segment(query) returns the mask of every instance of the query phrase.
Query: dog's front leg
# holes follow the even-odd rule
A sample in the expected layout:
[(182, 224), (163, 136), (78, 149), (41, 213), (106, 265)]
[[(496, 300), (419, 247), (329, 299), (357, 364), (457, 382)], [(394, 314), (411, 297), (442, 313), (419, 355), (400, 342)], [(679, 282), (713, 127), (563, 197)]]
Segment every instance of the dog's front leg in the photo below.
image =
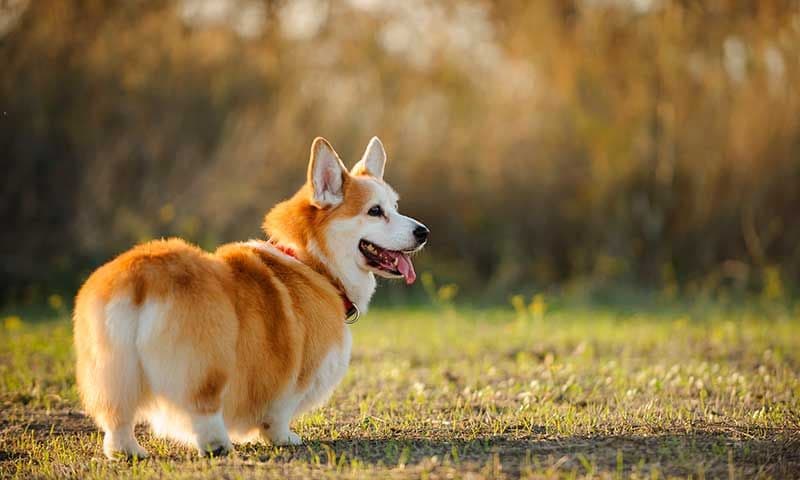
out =
[(260, 425), (259, 432), (261, 439), (274, 445), (300, 445), (303, 443), (301, 437), (290, 429), (290, 423), (296, 412), (301, 400), (301, 396), (288, 396), (273, 403), (270, 407), (265, 418)]
[(263, 441), (271, 443), (276, 446), (293, 445), (302, 445), (303, 441), (299, 435), (290, 429), (288, 423), (280, 426), (264, 422), (260, 427), (260, 436)]

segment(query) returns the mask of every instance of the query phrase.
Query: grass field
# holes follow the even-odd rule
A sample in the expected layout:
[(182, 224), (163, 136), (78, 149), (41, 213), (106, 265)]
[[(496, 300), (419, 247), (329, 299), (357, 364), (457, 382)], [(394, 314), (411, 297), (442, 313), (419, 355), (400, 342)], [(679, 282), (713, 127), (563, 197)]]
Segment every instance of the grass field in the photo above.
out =
[(303, 446), (277, 448), (260, 444), (239, 445), (231, 458), (202, 460), (190, 450), (151, 436), (143, 425), (136, 431), (153, 458), (133, 463), (113, 463), (102, 458), (100, 434), (81, 412), (74, 384), (69, 315), (6, 316), (0, 328), (0, 477), (91, 478), (109, 477), (160, 478), (168, 476), (218, 478), (354, 477), (358, 478), (679, 477), (703, 478), (800, 477), (800, 310), (785, 308), (681, 308), (622, 313), (607, 309), (563, 308), (546, 314), (541, 307), (524, 314), (522, 309), (471, 310), (447, 308), (373, 311), (354, 326), (354, 348), (350, 371), (326, 408), (296, 420), (295, 429), (307, 442)]

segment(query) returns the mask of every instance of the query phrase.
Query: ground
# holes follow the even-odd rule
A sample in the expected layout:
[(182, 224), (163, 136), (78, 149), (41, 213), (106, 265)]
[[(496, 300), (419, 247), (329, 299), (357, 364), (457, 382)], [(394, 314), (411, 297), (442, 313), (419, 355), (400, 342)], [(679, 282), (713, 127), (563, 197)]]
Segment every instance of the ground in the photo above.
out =
[(766, 477), (798, 478), (800, 469), (800, 310), (788, 307), (648, 309), (569, 308), (545, 309), (541, 302), (528, 308), (480, 310), (448, 307), (372, 311), (353, 326), (354, 348), (350, 372), (325, 408), (296, 420), (294, 427), (307, 443), (299, 447), (280, 447), (251, 444), (237, 446), (235, 456), (209, 460), (197, 458), (191, 450), (150, 436), (145, 425), (136, 429), (142, 443), (154, 456), (150, 460), (130, 463), (110, 462), (102, 458), (100, 433), (81, 411), (74, 384), (69, 313), (43, 315), (6, 314), (0, 327), (0, 477), (81, 478), (129, 477), (280, 478), (295, 477), (400, 478), (701, 477), (718, 478)]

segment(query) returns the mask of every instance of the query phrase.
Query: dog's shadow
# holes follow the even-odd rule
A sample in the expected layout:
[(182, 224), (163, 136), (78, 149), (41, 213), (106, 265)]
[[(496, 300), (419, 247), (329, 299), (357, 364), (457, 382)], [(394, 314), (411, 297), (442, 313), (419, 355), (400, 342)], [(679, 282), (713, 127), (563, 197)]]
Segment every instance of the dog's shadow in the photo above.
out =
[(634, 469), (650, 473), (654, 468), (661, 474), (685, 476), (697, 474), (698, 465), (707, 474), (716, 472), (727, 475), (731, 467), (741, 472), (759, 473), (783, 478), (800, 470), (800, 440), (791, 436), (780, 439), (756, 439), (716, 432), (697, 432), (686, 434), (600, 436), (592, 437), (547, 437), (541, 429), (526, 437), (518, 438), (503, 436), (483, 437), (472, 439), (433, 439), (411, 438), (377, 439), (341, 439), (326, 441), (308, 441), (305, 445), (279, 448), (250, 444), (237, 447), (237, 455), (241, 458), (259, 462), (283, 462), (300, 461), (318, 465), (340, 465), (354, 460), (364, 465), (392, 467), (445, 464), (466, 465), (476, 469), (501, 467), (504, 473), (521, 473), (528, 469), (538, 471), (552, 469), (588, 473), (593, 470), (614, 472), (620, 470), (630, 472)]

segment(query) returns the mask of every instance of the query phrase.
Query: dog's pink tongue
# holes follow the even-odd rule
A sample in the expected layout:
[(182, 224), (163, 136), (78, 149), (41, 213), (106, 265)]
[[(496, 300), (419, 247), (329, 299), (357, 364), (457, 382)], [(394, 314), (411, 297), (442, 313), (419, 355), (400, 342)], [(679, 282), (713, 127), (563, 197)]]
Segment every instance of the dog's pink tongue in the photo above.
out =
[(403, 276), (408, 286), (409, 285), (413, 284), (416, 278), (416, 274), (413, 265), (409, 256), (401, 253), (398, 257), (397, 269)]

